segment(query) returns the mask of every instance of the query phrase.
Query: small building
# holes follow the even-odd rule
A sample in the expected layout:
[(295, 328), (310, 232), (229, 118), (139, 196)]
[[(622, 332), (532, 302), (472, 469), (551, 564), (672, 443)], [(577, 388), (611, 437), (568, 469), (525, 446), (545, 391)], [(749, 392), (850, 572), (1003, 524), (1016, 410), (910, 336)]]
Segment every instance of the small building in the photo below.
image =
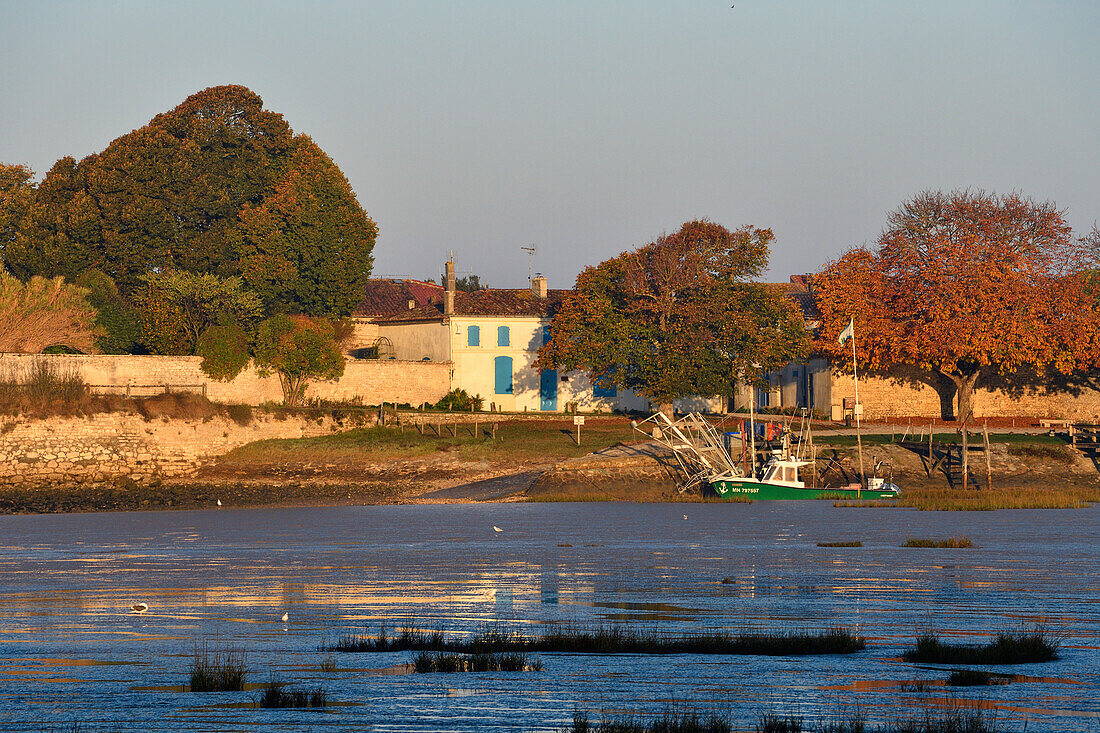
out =
[(545, 276), (534, 277), (528, 289), (484, 289), (472, 292), (456, 291), (454, 261), (446, 262), (442, 298), (417, 305), (409, 298), (403, 311), (371, 319), (380, 340), (392, 345), (392, 357), (401, 360), (447, 361), (452, 363), (452, 387), (483, 397), (485, 410), (547, 412), (646, 409), (648, 402), (631, 394), (622, 395), (612, 388), (594, 387), (586, 375), (577, 371), (561, 375), (555, 370), (537, 370), (534, 366), (540, 347), (549, 340), (553, 318), (568, 290), (549, 290)]
[(351, 337), (344, 343), (345, 354), (352, 358), (372, 358), (387, 359), (393, 355), (392, 345), (381, 339), (376, 320), (383, 317), (395, 315), (426, 305), (442, 303), (444, 287), (431, 282), (408, 279), (394, 279), (370, 279), (363, 290), (363, 299), (351, 315), (353, 330)]

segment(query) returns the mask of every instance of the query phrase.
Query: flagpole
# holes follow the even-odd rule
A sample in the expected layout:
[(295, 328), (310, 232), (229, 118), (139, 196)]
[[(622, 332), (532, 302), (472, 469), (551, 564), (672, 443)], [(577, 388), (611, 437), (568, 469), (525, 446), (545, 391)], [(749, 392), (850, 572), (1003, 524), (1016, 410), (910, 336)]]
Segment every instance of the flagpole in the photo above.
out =
[(851, 337), (853, 358), (853, 371), (855, 402), (854, 413), (855, 411), (857, 434), (857, 447), (860, 475), (860, 488), (857, 492), (861, 490), (865, 481), (862, 451), (860, 420), (860, 403), (858, 395), (858, 379), (856, 359), (856, 341), (854, 325), (854, 317), (851, 321), (852, 329)]

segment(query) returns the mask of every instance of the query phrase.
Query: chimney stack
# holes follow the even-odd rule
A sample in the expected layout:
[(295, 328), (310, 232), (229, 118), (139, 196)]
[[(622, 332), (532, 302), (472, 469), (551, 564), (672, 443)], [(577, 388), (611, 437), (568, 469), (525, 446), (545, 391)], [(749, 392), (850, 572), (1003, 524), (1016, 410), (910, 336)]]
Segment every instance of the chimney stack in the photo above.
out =
[(453, 315), (454, 311), (455, 294), (456, 286), (454, 261), (453, 256), (445, 263), (444, 292), (444, 315)]
[(547, 296), (547, 278), (540, 274), (534, 277), (531, 282), (531, 288), (537, 297), (545, 299)]

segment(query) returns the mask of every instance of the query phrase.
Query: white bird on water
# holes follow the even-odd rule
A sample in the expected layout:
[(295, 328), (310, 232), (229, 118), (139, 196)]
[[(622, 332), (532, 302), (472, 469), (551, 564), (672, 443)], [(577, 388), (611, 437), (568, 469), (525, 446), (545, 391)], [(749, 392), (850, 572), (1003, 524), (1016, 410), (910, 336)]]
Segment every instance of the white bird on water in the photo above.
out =
[(142, 613), (149, 609), (149, 605), (143, 602), (139, 602), (131, 605), (130, 610), (135, 613)]
[(289, 616), (288, 612), (284, 612), (284, 613), (281, 618), (281, 619), (284, 623), (288, 622), (288, 618)]
[(222, 503), (220, 499), (218, 499), (217, 502), (217, 506), (222, 506)]
[(503, 530), (495, 525), (493, 525), (492, 529), (496, 532), (503, 532)]

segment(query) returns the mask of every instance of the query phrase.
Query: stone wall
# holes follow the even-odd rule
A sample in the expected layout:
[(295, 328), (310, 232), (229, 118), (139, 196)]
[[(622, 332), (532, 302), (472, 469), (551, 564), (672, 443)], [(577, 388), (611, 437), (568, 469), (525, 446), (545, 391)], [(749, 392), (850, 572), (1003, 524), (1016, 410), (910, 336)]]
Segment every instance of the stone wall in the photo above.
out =
[(137, 481), (193, 474), (207, 461), (246, 443), (271, 438), (304, 438), (331, 433), (336, 427), (329, 416), (317, 417), (258, 415), (246, 426), (219, 415), (207, 420), (147, 420), (138, 415), (102, 413), (88, 417), (55, 417), (39, 420), (8, 418), (0, 420), (0, 485), (32, 486), (46, 484), (93, 483), (127, 478)]
[[(268, 402), (282, 402), (282, 393), (276, 376), (261, 377), (251, 365), (230, 382), (219, 382), (210, 379), (200, 370), (200, 357), (111, 355), (42, 355), (0, 354), (0, 376), (27, 368), (37, 359), (47, 359), (61, 370), (79, 372), (96, 393), (128, 393), (136, 397), (162, 393), (166, 387), (175, 391), (189, 390), (203, 392), (212, 400), (218, 402), (256, 405)], [(341, 379), (310, 383), (306, 396), (332, 400), (360, 400), (367, 405), (395, 402), (417, 405), (424, 402), (435, 403), (451, 389), (451, 364), (443, 362), (414, 362), (390, 360), (349, 360)]]
[[(1012, 395), (1003, 392), (977, 389), (974, 396), (974, 418), (1019, 417), (1046, 418), (1100, 423), (1100, 392), (1086, 389), (1077, 395), (1061, 392), (1049, 393), (1042, 391), (1030, 394)], [(913, 386), (879, 378), (865, 378), (860, 376), (859, 393), (866, 419), (878, 419), (892, 417), (941, 417), (941, 404), (939, 395), (932, 387), (925, 385)], [(841, 405), (843, 397), (852, 397), (854, 393), (851, 373), (838, 375), (834, 373), (831, 383), (831, 401), (834, 406)]]

